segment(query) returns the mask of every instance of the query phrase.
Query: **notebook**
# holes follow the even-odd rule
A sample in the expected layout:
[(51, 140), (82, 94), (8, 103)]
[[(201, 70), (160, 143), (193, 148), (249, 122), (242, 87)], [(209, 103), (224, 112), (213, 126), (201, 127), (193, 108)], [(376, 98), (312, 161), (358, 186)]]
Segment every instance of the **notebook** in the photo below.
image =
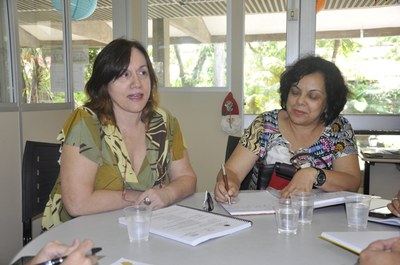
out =
[[(153, 211), (151, 222), (150, 233), (193, 246), (195, 246), (208, 240), (224, 236), (243, 230), (252, 226), (252, 221), (213, 212), (209, 212), (198, 209), (180, 205), (173, 205), (168, 207)], [(122, 224), (125, 224), (124, 217), (120, 217), (118, 221)]]
[(394, 237), (400, 236), (400, 231), (353, 231), (355, 232), (349, 231), (351, 232), (322, 232), (320, 237), (330, 242), (353, 252), (357, 254), (361, 253), (363, 249), (365, 249), (368, 245), (374, 241), (381, 239), (386, 239)]

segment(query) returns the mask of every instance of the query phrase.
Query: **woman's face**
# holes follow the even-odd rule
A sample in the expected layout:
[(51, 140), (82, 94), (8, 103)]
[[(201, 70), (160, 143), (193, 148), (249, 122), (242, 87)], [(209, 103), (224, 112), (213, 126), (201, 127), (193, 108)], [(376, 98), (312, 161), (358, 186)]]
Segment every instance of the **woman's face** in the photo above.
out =
[(123, 112), (136, 113), (140, 114), (147, 103), (150, 96), (151, 86), (149, 71), (144, 55), (136, 48), (132, 48), (129, 66), (125, 73), (123, 75), (112, 81), (108, 85), (108, 91), (113, 103), (113, 108), (116, 115)]
[(320, 121), (320, 116), (324, 111), (326, 107), (326, 96), (324, 79), (322, 74), (318, 72), (304, 76), (302, 79), (301, 78), (298, 84), (294, 84), (289, 91), (287, 102), (287, 111), (291, 121), (292, 122), (299, 125), (305, 125), (318, 124)]

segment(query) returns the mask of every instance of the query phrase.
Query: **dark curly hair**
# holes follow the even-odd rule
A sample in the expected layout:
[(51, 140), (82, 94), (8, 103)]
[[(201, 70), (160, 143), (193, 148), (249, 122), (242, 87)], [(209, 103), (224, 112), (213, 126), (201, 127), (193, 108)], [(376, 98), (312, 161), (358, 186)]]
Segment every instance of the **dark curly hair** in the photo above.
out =
[(321, 120), (327, 125), (337, 118), (340, 113), (343, 109), (347, 101), (347, 98), (350, 93), (341, 72), (335, 64), (317, 56), (307, 56), (300, 59), (292, 65), (287, 67), (285, 71), (281, 74), (280, 83), (280, 89), (281, 107), (286, 110), (287, 101), (289, 92), (292, 86), (299, 83), (300, 79), (307, 75), (318, 72), (321, 73), (324, 79), (326, 96), (326, 109), (321, 116)]
[(84, 106), (88, 107), (96, 113), (101, 123), (105, 125), (110, 123), (116, 125), (116, 120), (110, 96), (108, 92), (108, 84), (123, 75), (126, 71), (130, 63), (132, 48), (139, 50), (145, 58), (149, 72), (151, 87), (150, 97), (142, 112), (141, 120), (147, 125), (159, 103), (157, 78), (149, 56), (146, 50), (140, 42), (133, 40), (129, 40), (122, 38), (118, 38), (106, 45), (97, 56), (94, 63), (92, 74), (85, 87), (85, 91), (88, 97), (88, 99)]

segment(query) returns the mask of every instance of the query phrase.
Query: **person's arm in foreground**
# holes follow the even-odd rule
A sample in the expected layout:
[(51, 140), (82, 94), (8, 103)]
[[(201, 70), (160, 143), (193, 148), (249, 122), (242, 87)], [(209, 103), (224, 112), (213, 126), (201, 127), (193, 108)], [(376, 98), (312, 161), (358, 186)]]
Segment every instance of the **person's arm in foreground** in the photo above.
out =
[(228, 160), (225, 164), (225, 168), (228, 180), (229, 187), (229, 191), (226, 190), (222, 175), (222, 170), (218, 171), (217, 180), (214, 190), (214, 195), (216, 200), (220, 202), (227, 202), (229, 197), (235, 197), (238, 195), (241, 183), (245, 177), (252, 168), (257, 160), (258, 156), (239, 144), (235, 149), (232, 154)]
[(49, 260), (54, 259), (65, 256), (69, 256), (63, 263), (63, 265), (74, 265), (78, 264), (83, 265), (91, 265), (97, 263), (97, 256), (86, 256), (93, 246), (93, 242), (90, 240), (86, 240), (81, 243), (77, 240), (75, 240), (72, 245), (67, 245), (62, 243), (58, 241), (53, 241), (46, 244), (38, 253), (33, 259), (29, 261), (28, 265), (33, 265), (45, 262)]
[(398, 217), (400, 217), (400, 190), (397, 194), (387, 206), (390, 211), (395, 215)]
[(359, 265), (391, 265), (400, 264), (400, 237), (397, 237), (384, 240), (378, 240), (372, 243), (365, 249), (360, 253), (359, 260)]

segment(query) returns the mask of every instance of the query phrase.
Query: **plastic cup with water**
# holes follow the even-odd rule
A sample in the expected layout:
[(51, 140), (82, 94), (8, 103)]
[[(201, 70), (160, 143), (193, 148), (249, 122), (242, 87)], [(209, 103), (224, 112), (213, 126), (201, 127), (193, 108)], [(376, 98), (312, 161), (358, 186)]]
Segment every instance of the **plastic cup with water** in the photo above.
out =
[(281, 198), (274, 202), (274, 206), (278, 231), (279, 234), (295, 234), (297, 233), (299, 213), (299, 207), (297, 203), (293, 203), (290, 198), (284, 198), (286, 199)]
[(124, 208), (125, 217), (126, 221), (129, 239), (130, 243), (137, 241), (148, 241), (149, 237), (150, 228), (152, 211), (150, 207), (143, 205), (139, 205), (135, 206), (131, 206)]
[(370, 208), (371, 196), (367, 195), (359, 194), (355, 194), (353, 195), (349, 195), (345, 197), (345, 201), (347, 221), (349, 227), (359, 229), (363, 229), (367, 228), (369, 208)]
[(311, 192), (295, 192), (290, 195), (293, 201), (294, 201), (299, 204), (299, 222), (303, 224), (309, 224), (312, 222), (314, 206), (315, 196), (315, 194)]

